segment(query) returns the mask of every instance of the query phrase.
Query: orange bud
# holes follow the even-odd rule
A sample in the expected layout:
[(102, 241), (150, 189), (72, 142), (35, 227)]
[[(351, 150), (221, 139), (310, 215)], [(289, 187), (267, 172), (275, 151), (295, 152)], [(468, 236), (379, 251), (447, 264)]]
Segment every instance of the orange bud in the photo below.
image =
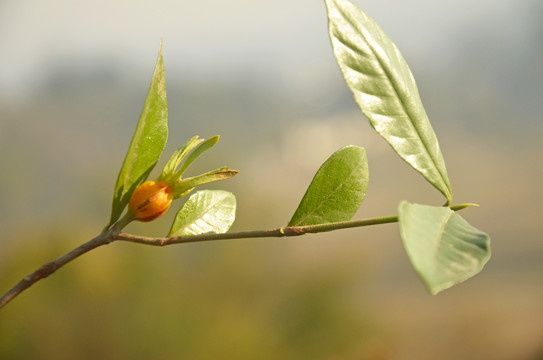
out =
[(129, 202), (129, 210), (137, 221), (149, 222), (163, 215), (168, 209), (172, 201), (173, 197), (171, 193), (171, 188), (167, 186), (166, 182), (146, 181), (135, 190)]

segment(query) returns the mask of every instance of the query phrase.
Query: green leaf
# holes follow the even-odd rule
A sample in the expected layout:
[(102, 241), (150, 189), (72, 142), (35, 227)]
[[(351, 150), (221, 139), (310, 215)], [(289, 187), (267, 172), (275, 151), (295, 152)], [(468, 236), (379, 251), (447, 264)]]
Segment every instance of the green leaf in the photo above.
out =
[(174, 199), (180, 198), (188, 193), (197, 186), (203, 185), (211, 182), (228, 179), (236, 175), (239, 172), (236, 170), (231, 170), (226, 167), (221, 167), (223, 168), (216, 169), (197, 176), (183, 179), (177, 182), (174, 187), (172, 194)]
[(174, 236), (195, 235), (207, 233), (224, 233), (228, 231), (235, 220), (236, 204), (235, 196), (230, 192), (219, 190), (202, 190), (191, 195), (177, 214), (169, 234), (169, 236)]
[(324, 162), (317, 172), (288, 225), (293, 226), (311, 225), (341, 221), (347, 221), (351, 219), (359, 208), (365, 196), (368, 185), (369, 173), (365, 149), (357, 146), (349, 145), (337, 151)]
[(414, 268), (432, 294), (436, 294), (441, 291), (464, 281), (480, 272), (490, 258), (490, 236), (472, 226), (457, 213), (446, 207), (437, 207), (414, 204), (403, 201), (398, 207), (401, 237), (409, 258)]
[(187, 158), (181, 167), (174, 176), (181, 176), (188, 167), (200, 156), (205, 152), (214, 146), (218, 141), (221, 136), (217, 135), (209, 139), (208, 139), (198, 146)]
[(203, 139), (199, 139), (197, 135), (188, 141), (173, 154), (168, 161), (164, 167), (162, 173), (160, 177), (161, 180), (167, 180), (171, 177), (174, 177), (176, 169), (182, 161), (187, 155), (193, 149), (199, 144), (205, 140)]
[(157, 162), (166, 143), (168, 130), (167, 123), (167, 106), (165, 77), (161, 43), (155, 69), (145, 103), (127, 153), (119, 173), (115, 187), (110, 224), (118, 220), (129, 201), (131, 195), (138, 185), (145, 181)]
[(414, 78), (406, 62), (396, 46), (375, 21), (348, 0), (326, 0), (329, 22), (329, 32), (334, 53), (347, 84), (354, 94), (355, 100), (376, 131), (389, 143), (399, 156), (419, 172), (447, 198), (449, 205), (452, 199), (452, 192), (444, 161), (435, 135), (421, 101)]

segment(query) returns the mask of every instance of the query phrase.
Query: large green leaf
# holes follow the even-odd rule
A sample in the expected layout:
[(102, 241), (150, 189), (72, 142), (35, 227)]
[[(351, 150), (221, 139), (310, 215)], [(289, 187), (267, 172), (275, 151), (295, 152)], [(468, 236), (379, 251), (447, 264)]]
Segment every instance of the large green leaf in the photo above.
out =
[(480, 272), (490, 257), (490, 236), (472, 226), (457, 213), (446, 207), (436, 207), (424, 205), (413, 204), (403, 201), (398, 207), (400, 231), (403, 243), (413, 267), (422, 279), (431, 293), (435, 294), (467, 279)]
[(365, 149), (357, 146), (350, 145), (338, 150), (324, 162), (317, 172), (288, 225), (293, 226), (311, 225), (341, 221), (347, 221), (351, 219), (359, 208), (365, 196), (368, 185), (369, 173)]
[(167, 123), (167, 105), (165, 76), (161, 44), (155, 69), (145, 103), (127, 153), (119, 173), (115, 187), (110, 224), (118, 220), (129, 201), (131, 195), (137, 186), (145, 180), (156, 164), (166, 143), (168, 130)]
[(219, 190), (202, 190), (191, 195), (177, 214), (169, 234), (169, 236), (197, 235), (207, 233), (224, 233), (228, 231), (235, 220), (236, 204), (235, 196), (230, 192)]
[(445, 196), (450, 204), (452, 197), (452, 192), (444, 161), (434, 132), (422, 104), (415, 81), (407, 64), (395, 45), (374, 20), (357, 7), (347, 0), (326, 0), (329, 20), (329, 32), (334, 53), (347, 84), (354, 94), (355, 100), (374, 128), (392, 147), (398, 155), (418, 171)]

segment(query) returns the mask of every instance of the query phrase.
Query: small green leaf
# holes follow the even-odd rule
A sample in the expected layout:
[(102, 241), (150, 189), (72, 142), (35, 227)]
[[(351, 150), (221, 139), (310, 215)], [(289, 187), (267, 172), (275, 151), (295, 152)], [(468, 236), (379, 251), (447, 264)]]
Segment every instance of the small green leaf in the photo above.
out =
[(413, 267), (422, 279), (429, 291), (434, 294), (464, 281), (480, 272), (490, 258), (490, 236), (472, 226), (457, 213), (446, 207), (437, 207), (414, 204), (403, 201), (398, 207), (400, 231), (403, 243)]
[(191, 195), (177, 214), (169, 234), (169, 236), (174, 236), (195, 235), (207, 233), (225, 233), (229, 230), (235, 219), (236, 205), (236, 200), (234, 195), (230, 192), (218, 190), (202, 190)]
[(359, 208), (365, 196), (368, 185), (369, 173), (365, 149), (357, 146), (350, 145), (338, 150), (324, 162), (317, 172), (288, 225), (293, 226), (311, 225), (341, 221), (347, 221), (351, 219)]
[(221, 136), (217, 135), (206, 140), (195, 149), (187, 158), (181, 167), (177, 172), (175, 176), (181, 176), (188, 167), (200, 156), (205, 152), (214, 146), (218, 141)]
[(176, 199), (186, 195), (194, 188), (197, 186), (203, 185), (211, 182), (228, 179), (236, 175), (239, 172), (236, 170), (231, 170), (226, 167), (221, 167), (223, 168), (216, 169), (197, 176), (192, 177), (183, 179), (177, 182), (174, 187), (172, 194), (173, 198)]
[(347, 84), (354, 94), (355, 100), (374, 128), (392, 147), (398, 155), (420, 173), (447, 198), (449, 204), (452, 199), (452, 192), (444, 160), (441, 153), (438, 142), (420, 98), (414, 78), (406, 62), (396, 46), (375, 21), (348, 0), (326, 0), (329, 22), (329, 32), (334, 53)]
[(168, 130), (167, 123), (167, 109), (166, 86), (161, 44), (155, 69), (145, 103), (127, 153), (119, 173), (115, 188), (110, 221), (110, 225), (118, 220), (129, 201), (131, 195), (138, 185), (145, 181), (157, 162), (166, 143)]
[(174, 177), (176, 169), (182, 161), (187, 155), (193, 149), (205, 139), (199, 139), (197, 135), (188, 141), (173, 154), (168, 161), (164, 167), (162, 173), (160, 177), (161, 180), (166, 180), (170, 177)]

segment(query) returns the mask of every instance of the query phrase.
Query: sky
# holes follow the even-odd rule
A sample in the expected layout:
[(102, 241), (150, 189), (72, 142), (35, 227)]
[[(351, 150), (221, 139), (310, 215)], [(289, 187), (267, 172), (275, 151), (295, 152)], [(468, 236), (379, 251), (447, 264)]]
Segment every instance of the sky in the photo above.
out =
[[(240, 72), (252, 70), (265, 80), (282, 81), (289, 85), (318, 76), (326, 81), (327, 77), (335, 76), (337, 69), (326, 65), (333, 63), (326, 27), (326, 15), (323, 1), (309, 0), (287, 1), (236, 0), (232, 1), (207, 0), (197, 1), (61, 1), (4, 1), (0, 2), (0, 63), (0, 97), (11, 98), (23, 97), (52, 71), (56, 71), (58, 67), (87, 71), (97, 66), (113, 66), (126, 76), (142, 76), (154, 61), (159, 42), (163, 39), (167, 70), (170, 76), (182, 77), (191, 74), (240, 77)], [(408, 1), (372, 1), (354, 1), (376, 20), (398, 45), (410, 63), (446, 70), (462, 42), (472, 41), (474, 47), (498, 46), (504, 51), (515, 48), (515, 43), (529, 42), (537, 25), (533, 12), (536, 0), (431, 1), (425, 0)], [(505, 53), (498, 53), (501, 62)], [(316, 84), (309, 82), (308, 89)]]

